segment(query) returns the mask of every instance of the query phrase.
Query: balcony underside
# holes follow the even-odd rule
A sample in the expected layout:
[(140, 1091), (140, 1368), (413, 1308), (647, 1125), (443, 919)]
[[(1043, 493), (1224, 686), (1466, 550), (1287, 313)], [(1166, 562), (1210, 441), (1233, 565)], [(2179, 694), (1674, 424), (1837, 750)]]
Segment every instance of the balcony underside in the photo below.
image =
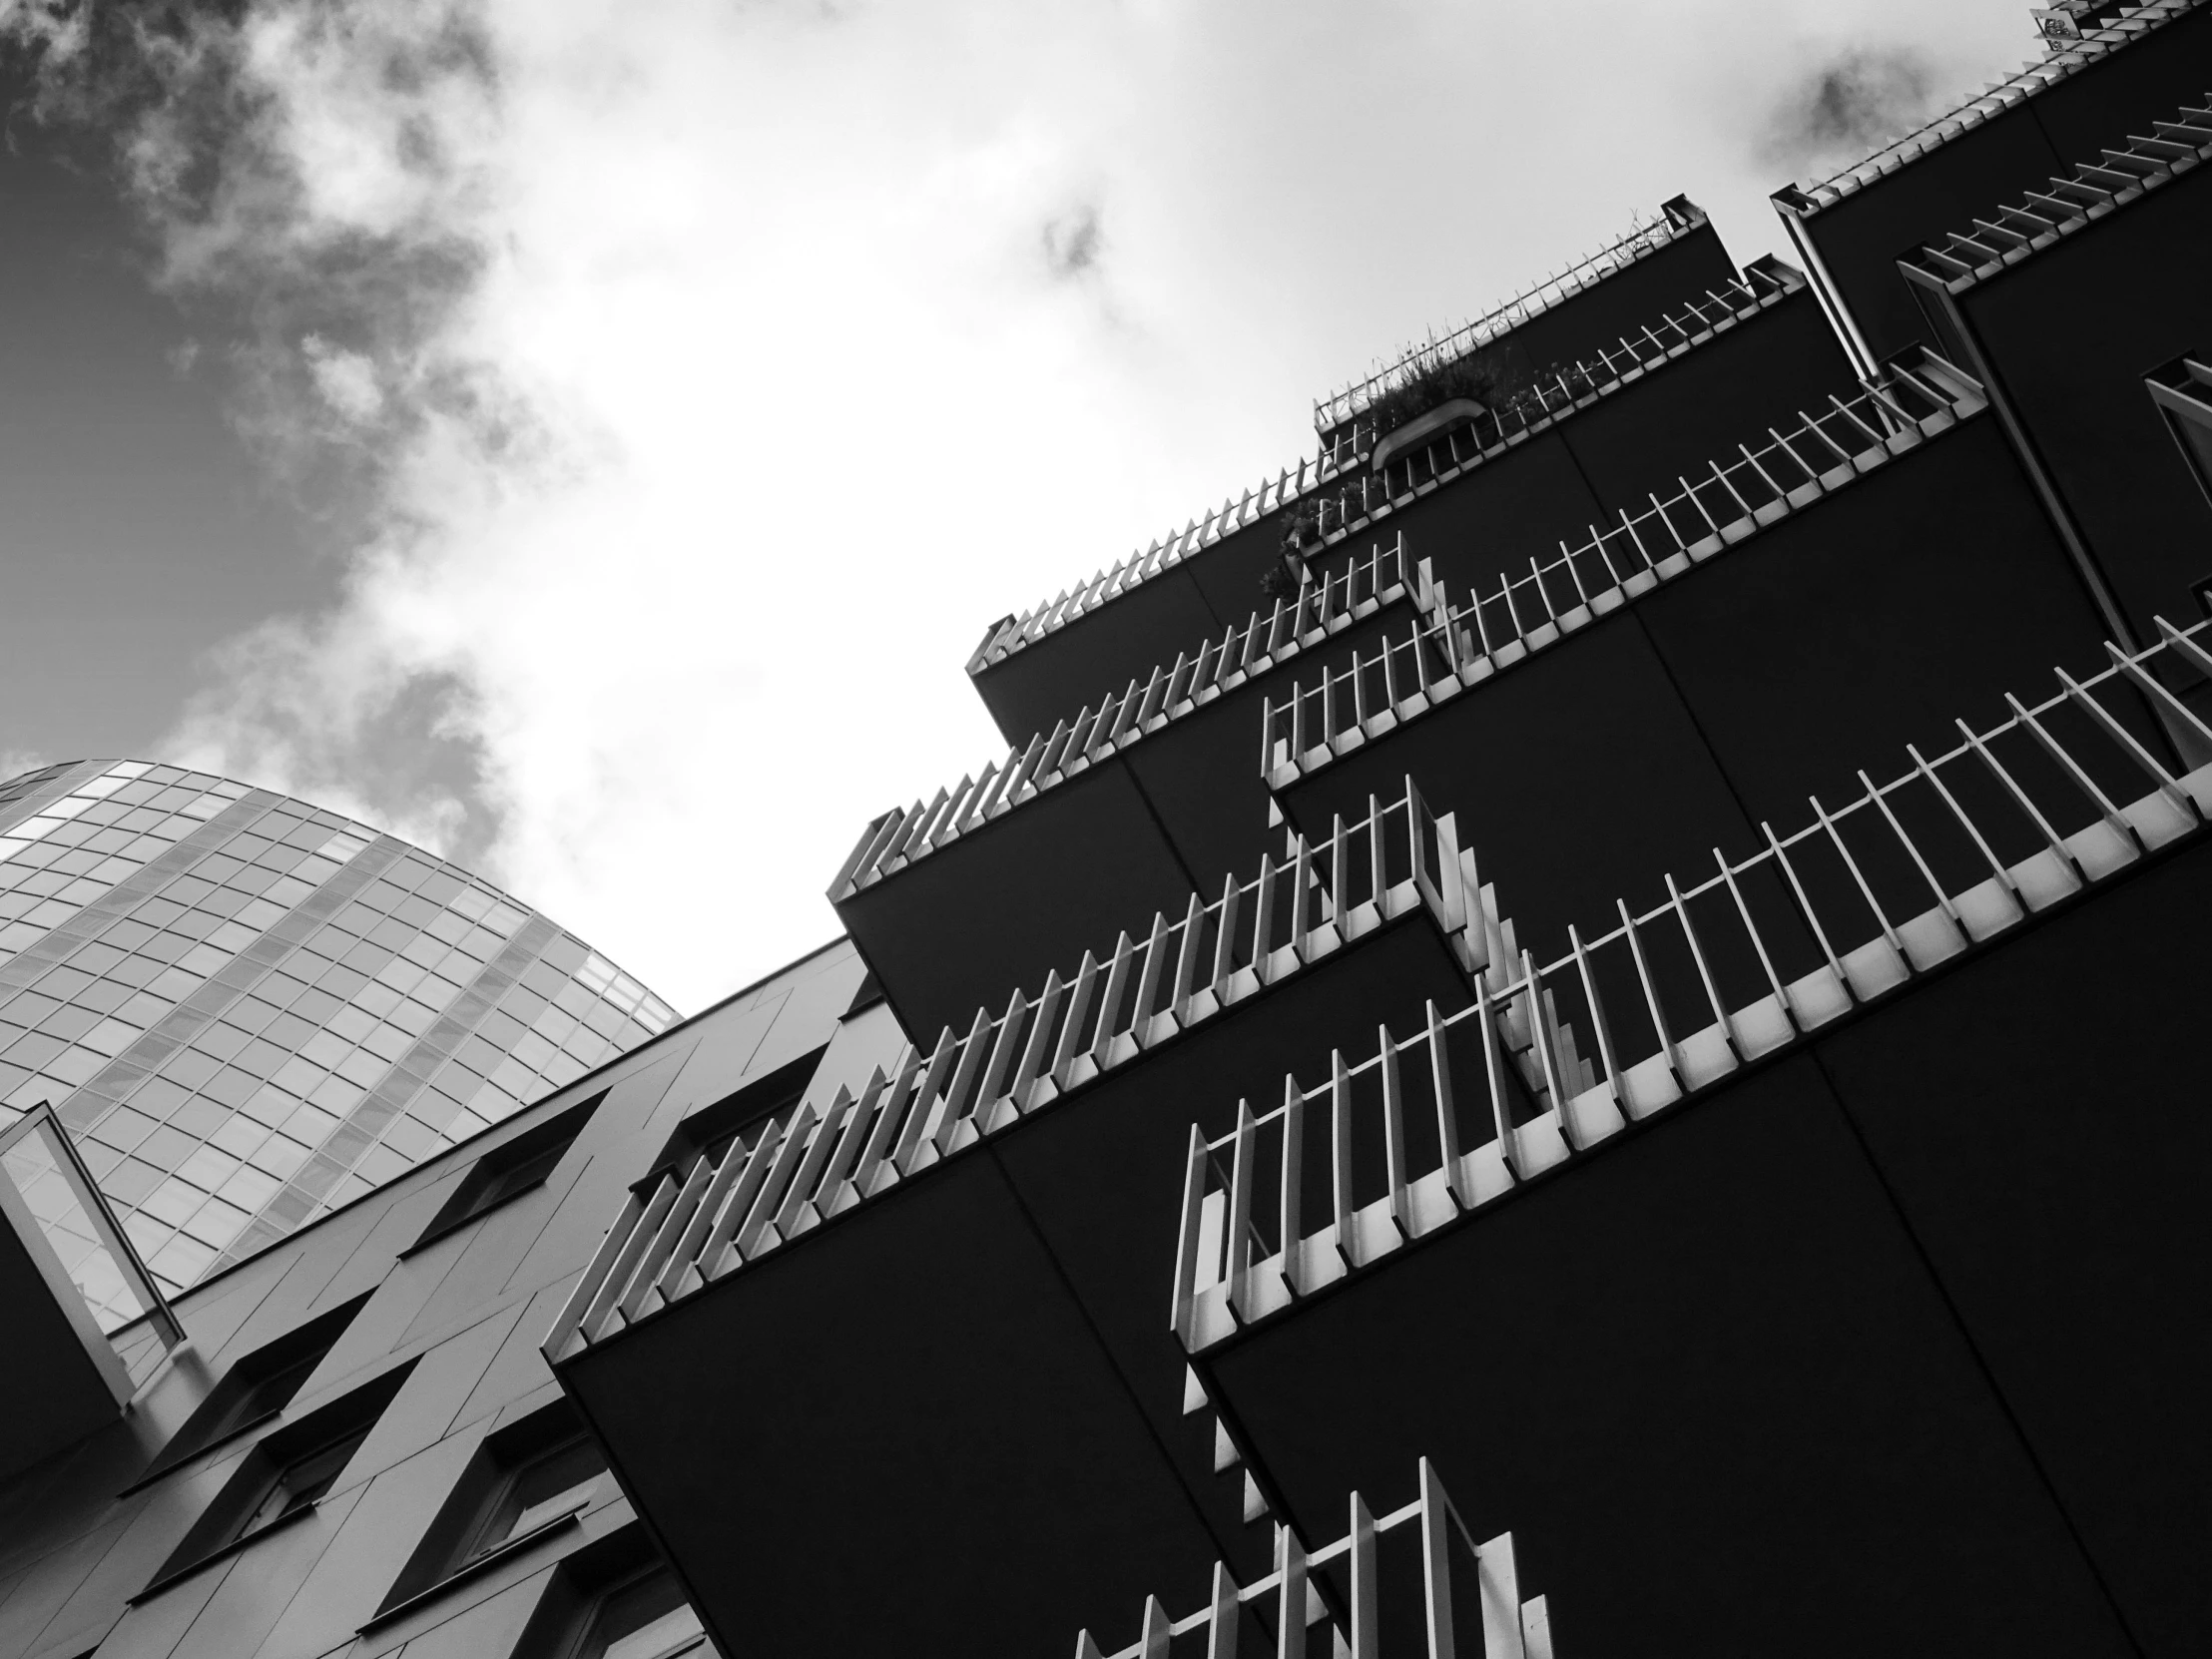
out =
[(1808, 796), (1847, 794), (1861, 765), (1894, 766), (1910, 741), (1935, 754), (1956, 743), (1955, 717), (1984, 722), (2002, 713), (2001, 689), (2044, 682), (2055, 663), (2083, 675), (2103, 666), (2101, 626), (1992, 419), (1969, 420), (1571, 635), (1276, 792), (1291, 825), (1309, 833), (1388, 779), (1414, 776), (1500, 882), (1500, 899), (1538, 954), (1563, 948), (1568, 923), (1588, 932), (1612, 924), (1616, 897), (1641, 908), (1666, 899), (1653, 871), (1710, 872), (1715, 845), (1737, 859), (1761, 844), (1760, 820), (1787, 833), (1809, 821)]
[(2203, 1653), (2212, 1637), (2200, 1566), (2212, 1546), (2212, 1435), (2201, 1401), (2212, 1339), (2200, 1312), (2212, 1299), (2212, 1118), (2203, 1110), (2202, 1009), (2212, 995), (2212, 961), (2196, 943), (2212, 920), (2212, 847), (2199, 843), (1710, 1097), (1200, 1359), (1212, 1392), (1300, 1529), (1325, 1534), (1351, 1488), (1379, 1483), (1420, 1450), (1435, 1458), (1475, 1536), (1511, 1517), (1529, 1574), (1573, 1620), (1560, 1639), (1578, 1651), (2129, 1653), (2113, 1604), (2149, 1654)]
[[(1282, 852), (1283, 831), (1269, 827), (1270, 798), (1261, 772), (1262, 701), (1285, 692), (1299, 675), (1338, 671), (1415, 616), (1409, 602), (1395, 601), (1203, 706), (1194, 708), (1008, 812), (837, 902), (839, 919), (862, 949), (906, 1030), (924, 1043), (949, 1024), (964, 1028), (978, 1007), (1000, 1008), (1014, 986), (1038, 984), (1049, 971), (1070, 973), (1086, 949), (1106, 954), (1124, 928), (1136, 933), (1162, 910), (1179, 914), (1192, 892), (1216, 898), (1227, 875), (1249, 878), (1263, 855)], [(1402, 776), (1384, 799), (1402, 794)]]
[(1211, 1421), (1182, 1413), (1183, 1355), (1169, 1325), (1181, 1169), (1193, 1120), (1226, 1129), (1241, 1097), (1276, 1099), (1286, 1068), (1327, 1069), (1329, 1041), (1418, 1019), (1423, 1000), (1464, 1007), (1467, 984), (1439, 933), (1418, 912), (1372, 934), (1269, 991), (1218, 1025), (1207, 1025), (563, 1365), (562, 1382), (588, 1412), (628, 1490), (732, 1653), (1056, 1652), (1074, 1627), (1113, 1622), (1148, 1591), (1200, 1600), (1213, 1559), (1264, 1572), (1265, 1530), (1243, 1525), (1239, 1476), (1213, 1473)]

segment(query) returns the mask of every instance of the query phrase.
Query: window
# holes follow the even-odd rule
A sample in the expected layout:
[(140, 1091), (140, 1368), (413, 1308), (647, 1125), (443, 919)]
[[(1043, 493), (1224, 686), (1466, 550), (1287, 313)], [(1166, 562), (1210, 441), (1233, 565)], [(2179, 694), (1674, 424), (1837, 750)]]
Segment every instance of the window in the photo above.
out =
[(514, 1652), (514, 1659), (716, 1659), (717, 1653), (676, 1577), (657, 1556), (639, 1524), (631, 1523), (568, 1556), (548, 1584)]
[(587, 1437), (581, 1436), (548, 1450), (516, 1471), (510, 1486), (473, 1548), (476, 1557), (582, 1508), (597, 1487), (607, 1464), (597, 1445)]
[(820, 1047), (752, 1081), (730, 1095), (685, 1117), (637, 1187), (650, 1186), (670, 1169), (689, 1165), (702, 1153), (720, 1154), (744, 1131), (772, 1118), (788, 1116), (801, 1100), (827, 1049)]
[(164, 1564), (141, 1599), (276, 1527), (308, 1513), (338, 1479), (412, 1370), (412, 1360), (262, 1438)]
[(379, 1619), (538, 1533), (557, 1526), (583, 1510), (602, 1489), (607, 1467), (605, 1457), (572, 1405), (562, 1399), (486, 1437), (384, 1600)]
[(707, 1645), (703, 1627), (671, 1573), (662, 1568), (602, 1596), (590, 1629), (577, 1650), (576, 1659), (676, 1659), (680, 1656), (703, 1653)]
[(141, 1481), (150, 1480), (241, 1431), (279, 1412), (298, 1391), (369, 1298), (366, 1293), (312, 1320), (236, 1362), (150, 1466)]
[(411, 1248), (417, 1251), (546, 1181), (606, 1095), (603, 1091), (484, 1153)]
[(288, 1461), (275, 1469), (258, 1504), (245, 1515), (236, 1535), (247, 1536), (320, 1500), (366, 1436), (371, 1424), (365, 1423), (346, 1428), (324, 1443), (299, 1452)]

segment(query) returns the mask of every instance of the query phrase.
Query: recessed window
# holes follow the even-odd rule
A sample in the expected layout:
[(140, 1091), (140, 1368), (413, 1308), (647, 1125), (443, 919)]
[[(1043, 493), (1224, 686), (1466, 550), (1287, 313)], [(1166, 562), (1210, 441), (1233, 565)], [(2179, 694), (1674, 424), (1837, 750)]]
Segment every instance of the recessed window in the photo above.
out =
[(472, 1556), (480, 1556), (586, 1506), (606, 1471), (606, 1461), (597, 1444), (587, 1436), (580, 1436), (550, 1449), (517, 1470), (508, 1489), (473, 1546)]
[(151, 1479), (246, 1428), (280, 1411), (298, 1391), (369, 1298), (365, 1293), (237, 1361), (151, 1465), (143, 1479)]
[(164, 1564), (145, 1596), (311, 1509), (334, 1486), (415, 1364), (411, 1361), (269, 1434), (256, 1445)]
[(552, 1575), (514, 1651), (512, 1659), (716, 1659), (717, 1652), (676, 1577), (659, 1558), (639, 1525), (633, 1522), (569, 1554)]
[(563, 1399), (487, 1436), (385, 1599), (380, 1616), (582, 1511), (602, 1489), (607, 1477), (606, 1458), (571, 1405)]
[(721, 1154), (739, 1135), (769, 1119), (788, 1116), (801, 1100), (827, 1049), (819, 1048), (749, 1082), (735, 1092), (685, 1117), (637, 1186), (651, 1185), (670, 1169), (691, 1164), (703, 1153)]
[(577, 1659), (675, 1659), (708, 1651), (704, 1628), (672, 1575), (663, 1569), (603, 1594), (590, 1628), (578, 1650)]
[(333, 1483), (373, 1425), (365, 1423), (347, 1429), (320, 1445), (303, 1450), (271, 1473), (259, 1502), (243, 1516), (237, 1535), (246, 1536), (318, 1501)]
[(606, 1095), (603, 1091), (483, 1154), (411, 1248), (418, 1250), (546, 1181)]

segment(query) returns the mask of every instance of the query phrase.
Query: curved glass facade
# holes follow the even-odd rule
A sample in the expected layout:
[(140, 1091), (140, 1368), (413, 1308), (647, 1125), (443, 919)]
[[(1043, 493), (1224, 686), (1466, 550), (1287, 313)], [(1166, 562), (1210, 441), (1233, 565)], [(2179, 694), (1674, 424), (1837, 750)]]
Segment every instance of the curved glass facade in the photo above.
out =
[(156, 1279), (172, 1291), (254, 1251), (666, 1028), (676, 1016), (667, 1004), (547, 918), (451, 863), (332, 812), (217, 777), (144, 762), (80, 761), (0, 782), (0, 1127), (51, 1101)]

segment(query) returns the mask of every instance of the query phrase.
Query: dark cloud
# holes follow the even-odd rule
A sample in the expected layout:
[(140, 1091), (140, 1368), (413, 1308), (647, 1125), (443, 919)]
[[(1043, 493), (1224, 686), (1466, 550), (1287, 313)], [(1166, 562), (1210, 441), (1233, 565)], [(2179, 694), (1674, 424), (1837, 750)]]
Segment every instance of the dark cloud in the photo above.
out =
[(1825, 163), (1848, 164), (1925, 123), (1934, 112), (1937, 78), (1933, 63), (1922, 53), (1905, 47), (1849, 48), (1808, 69), (1770, 108), (1760, 142), (1761, 160), (1799, 173)]
[[(462, 424), (492, 451), (513, 443), (513, 400), (480, 372), (421, 365), (423, 347), (476, 288), (487, 255), (469, 220), (480, 185), (443, 133), (458, 108), (496, 113), (501, 90), (491, 43), (464, 0), (379, 11), (373, 0), (276, 0), (256, 11), (265, 35), (250, 30), (244, 1), (0, 0), (0, 70), (20, 89), (10, 112), (61, 142), (94, 140), (155, 261), (155, 285), (189, 310), (199, 342), (191, 350), (225, 366), (233, 422), (288, 490), (316, 516), (342, 520), (376, 509), (392, 447), (362, 445), (358, 421), (330, 421), (330, 364), (301, 342), (345, 341), (352, 358), (382, 366), (410, 394), (382, 410), (393, 434), (430, 419)], [(362, 200), (331, 206), (303, 170), (297, 127), (331, 107), (345, 110)]]
[(1099, 213), (1094, 205), (1082, 204), (1069, 213), (1046, 224), (1041, 232), (1041, 244), (1048, 271), (1055, 279), (1072, 280), (1086, 276), (1097, 270), (1103, 251), (1103, 238)]

